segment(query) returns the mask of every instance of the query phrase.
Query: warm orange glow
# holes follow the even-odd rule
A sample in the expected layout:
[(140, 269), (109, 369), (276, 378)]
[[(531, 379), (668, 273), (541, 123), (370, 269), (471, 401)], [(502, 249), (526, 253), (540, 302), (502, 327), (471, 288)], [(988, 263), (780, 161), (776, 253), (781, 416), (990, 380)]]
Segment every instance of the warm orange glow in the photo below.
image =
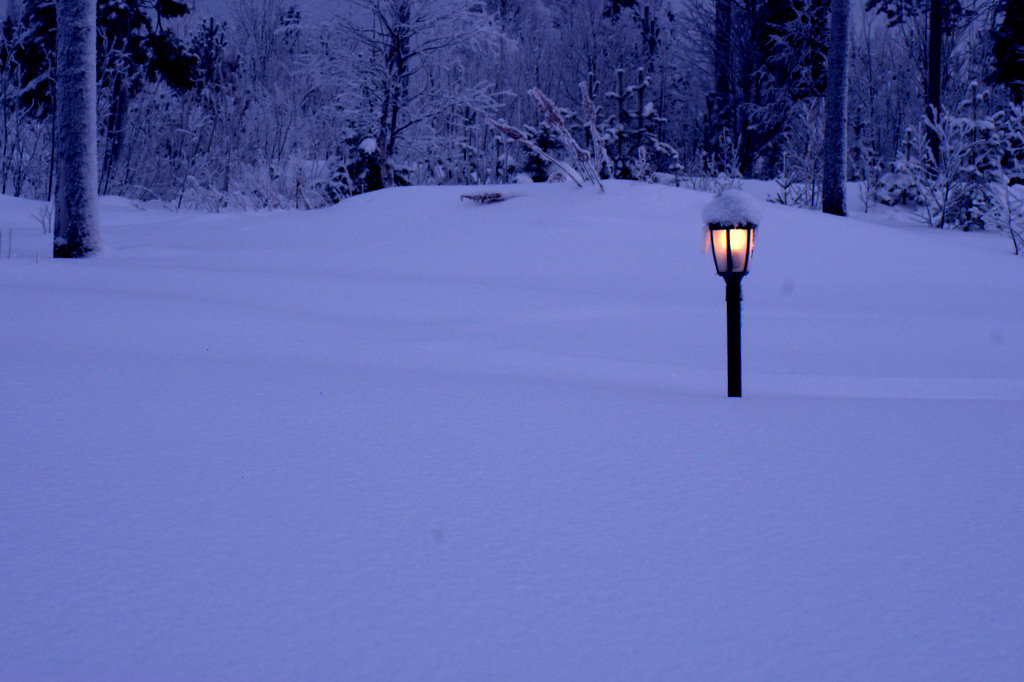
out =
[[(733, 228), (729, 229), (712, 230), (712, 245), (717, 269), (721, 272), (741, 272), (746, 269), (746, 261), (748, 250), (748, 241), (750, 233), (747, 229)], [(732, 253), (731, 268), (727, 260), (727, 250)]]

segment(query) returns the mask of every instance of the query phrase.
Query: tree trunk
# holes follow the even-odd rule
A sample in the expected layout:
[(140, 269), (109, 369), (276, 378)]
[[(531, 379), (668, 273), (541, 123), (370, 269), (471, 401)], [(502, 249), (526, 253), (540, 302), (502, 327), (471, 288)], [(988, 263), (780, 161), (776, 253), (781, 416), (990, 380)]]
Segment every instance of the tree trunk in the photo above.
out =
[(57, 123), (54, 257), (84, 257), (95, 249), (97, 244), (97, 153), (96, 130), (96, 0), (57, 0), (57, 40), (56, 119)]
[(826, 90), (825, 97), (825, 123), (823, 154), (822, 208), (825, 213), (846, 216), (847, 103), (849, 50), (849, 0), (831, 0), (831, 9)]
[(643, 145), (646, 131), (646, 122), (644, 113), (645, 105), (646, 75), (642, 67), (637, 73), (637, 83), (635, 91), (636, 105), (635, 138), (634, 136), (634, 157), (638, 152), (639, 148)]
[(56, 141), (57, 119), (56, 111), (54, 106), (54, 110), (51, 114), (50, 121), (50, 157), (48, 170), (47, 189), (46, 201), (52, 201), (54, 198), (54, 179), (56, 151)]
[(111, 92), (111, 109), (106, 119), (106, 142), (100, 174), (100, 189), (104, 194), (110, 191), (110, 183), (122, 154), (124, 135), (124, 126), (128, 108), (128, 93), (124, 75), (118, 71), (114, 76)]
[(731, 87), (733, 62), (732, 55), (732, 0), (716, 0), (715, 5), (714, 69), (716, 110), (731, 106)]
[(723, 142), (727, 140), (731, 142), (734, 124), (732, 81), (733, 62), (732, 9), (733, 0), (715, 0), (714, 71), (715, 82), (710, 113), (708, 138), (712, 148), (720, 157), (724, 157), (724, 147)]
[[(928, 119), (933, 125), (937, 124), (941, 109), (941, 90), (942, 42), (944, 27), (944, 0), (930, 0), (929, 7), (928, 47), (927, 56), (928, 77), (926, 99), (926, 105)], [(934, 159), (937, 163), (939, 157), (939, 141), (937, 133), (929, 127), (928, 134), (928, 142)]]

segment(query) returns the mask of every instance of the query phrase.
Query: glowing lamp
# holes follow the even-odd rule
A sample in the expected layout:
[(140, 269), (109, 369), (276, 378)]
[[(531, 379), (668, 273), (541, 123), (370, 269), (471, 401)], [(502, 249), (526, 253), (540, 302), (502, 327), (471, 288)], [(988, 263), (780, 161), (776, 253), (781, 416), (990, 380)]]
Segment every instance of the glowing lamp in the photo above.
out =
[(741, 319), (740, 302), (742, 298), (740, 280), (747, 274), (757, 226), (760, 221), (760, 207), (752, 197), (738, 190), (726, 190), (706, 206), (702, 214), (707, 231), (708, 240), (717, 273), (726, 280), (727, 322), (728, 396), (738, 397), (742, 396), (741, 351)]
[(756, 226), (750, 223), (741, 225), (707, 225), (710, 236), (711, 249), (717, 273), (724, 277), (730, 276), (741, 277), (747, 273), (753, 246)]

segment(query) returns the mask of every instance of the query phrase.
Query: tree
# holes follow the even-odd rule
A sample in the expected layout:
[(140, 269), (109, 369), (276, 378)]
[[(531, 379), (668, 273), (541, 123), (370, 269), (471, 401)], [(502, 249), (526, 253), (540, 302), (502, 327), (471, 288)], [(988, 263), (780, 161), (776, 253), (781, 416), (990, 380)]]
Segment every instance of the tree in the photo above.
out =
[(55, 216), (53, 257), (74, 258), (86, 256), (96, 248), (98, 220), (97, 211), (96, 73), (96, 0), (57, 0), (56, 119), (57, 123)]
[(825, 106), (825, 132), (823, 157), (822, 208), (824, 212), (842, 216), (846, 214), (847, 101), (849, 52), (849, 0), (831, 0), (831, 9)]
[[(944, 16), (945, 4), (943, 0), (929, 0), (928, 21), (928, 70), (926, 100), (927, 109), (926, 113), (932, 123), (937, 125), (941, 107), (942, 57), (942, 47), (944, 27)], [(938, 157), (940, 141), (932, 125), (929, 129), (930, 145), (934, 156)]]
[(99, 0), (98, 14), (102, 69), (100, 75), (104, 87), (109, 89), (109, 109), (105, 121), (105, 144), (100, 176), (101, 190), (109, 191), (115, 170), (123, 157), (126, 123), (129, 107), (145, 80), (162, 80), (175, 88), (186, 89), (193, 85), (193, 62), (179, 39), (163, 25), (163, 21), (185, 15), (189, 10), (188, 5), (176, 0)]
[[(421, 125), (430, 126), (443, 112), (469, 109), (486, 110), (491, 103), (487, 87), (461, 82), (449, 72), (465, 64), (467, 56), (494, 45), (497, 37), (481, 4), (468, 0), (349, 0), (356, 10), (355, 17), (344, 20), (350, 34), (362, 47), (363, 74), (362, 91), (367, 100), (366, 123), (375, 142), (374, 157), (380, 168), (381, 183), (386, 187), (405, 182), (398, 167), (400, 142), (409, 130)], [(445, 80), (453, 89), (439, 87)]]
[(868, 0), (866, 7), (886, 14), (891, 25), (899, 25), (923, 14), (927, 15), (927, 31), (925, 96), (926, 114), (930, 123), (928, 137), (933, 156), (939, 156), (939, 141), (934, 132), (942, 107), (942, 90), (944, 67), (943, 39), (951, 35), (957, 20), (965, 13), (959, 0)]
[[(106, 110), (103, 116), (103, 151), (99, 185), (104, 192), (111, 190), (114, 170), (122, 159), (129, 107), (145, 81), (162, 81), (175, 88), (184, 89), (192, 86), (192, 62), (183, 45), (163, 22), (188, 13), (188, 6), (177, 0), (96, 0), (97, 65), (101, 102)], [(40, 118), (52, 115), (52, 69), (56, 30), (55, 0), (28, 0), (21, 17), (21, 38), (14, 56), (23, 67), (22, 99)]]
[(992, 69), (988, 77), (990, 83), (1008, 86), (1014, 102), (1019, 104), (1024, 102), (1024, 13), (1019, 6), (1019, 0), (1000, 0), (995, 9), (994, 28), (992, 32), (993, 44), (993, 60)]
[(715, 0), (714, 6), (715, 18), (714, 45), (713, 52), (714, 90), (709, 106), (709, 128), (718, 131), (710, 137), (710, 145), (721, 161), (725, 148), (731, 146), (735, 141), (731, 139), (734, 128), (733, 67), (733, 45), (732, 10), (733, 0)]

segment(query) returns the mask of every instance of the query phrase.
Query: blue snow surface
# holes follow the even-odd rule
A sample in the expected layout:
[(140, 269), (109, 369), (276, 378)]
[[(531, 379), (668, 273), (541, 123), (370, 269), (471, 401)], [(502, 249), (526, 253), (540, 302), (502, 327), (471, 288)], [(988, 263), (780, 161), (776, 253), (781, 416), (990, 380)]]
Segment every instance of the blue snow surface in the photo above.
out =
[(0, 680), (1022, 680), (1024, 671), (1024, 265), (1005, 235), (878, 224), (879, 215), (840, 218), (766, 203), (744, 292), (744, 398), (726, 399), (724, 286), (702, 246), (701, 212), (711, 195), (671, 187), (611, 182), (606, 191), (562, 185), (497, 186), (509, 199), (485, 206), (459, 197), (481, 188), (419, 187), (372, 192), (321, 211), (206, 214), (137, 207), (115, 197), (101, 200), (102, 253), (88, 261), (52, 261), (38, 203), (0, 197)]

